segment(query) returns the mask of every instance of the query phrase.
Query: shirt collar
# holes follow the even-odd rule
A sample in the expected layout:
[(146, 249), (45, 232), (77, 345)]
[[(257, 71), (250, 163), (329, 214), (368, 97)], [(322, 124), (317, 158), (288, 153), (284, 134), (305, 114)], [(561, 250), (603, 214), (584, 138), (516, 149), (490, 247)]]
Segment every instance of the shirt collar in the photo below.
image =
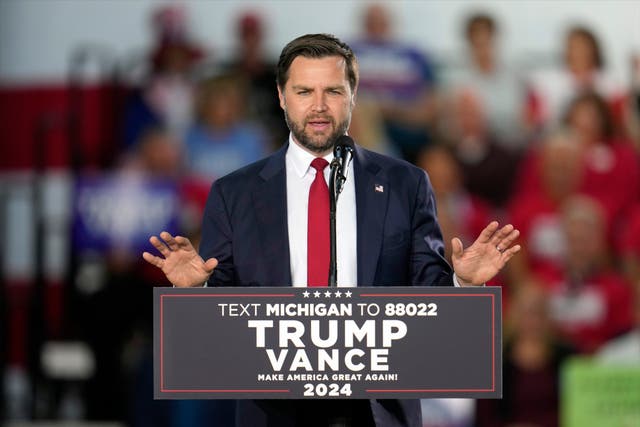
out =
[[(289, 145), (286, 156), (288, 162), (290, 162), (297, 176), (300, 178), (304, 177), (308, 171), (311, 163), (315, 158), (317, 157), (305, 150), (295, 142), (291, 133), (289, 134)], [(333, 159), (333, 152), (331, 152), (322, 158), (326, 159), (330, 164)]]

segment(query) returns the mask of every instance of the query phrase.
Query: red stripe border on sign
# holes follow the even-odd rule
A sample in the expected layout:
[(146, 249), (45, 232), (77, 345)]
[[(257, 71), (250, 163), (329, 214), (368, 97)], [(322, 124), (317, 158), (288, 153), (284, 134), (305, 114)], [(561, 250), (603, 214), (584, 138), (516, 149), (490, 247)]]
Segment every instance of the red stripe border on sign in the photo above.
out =
[(359, 295), (362, 297), (491, 297), (491, 313), (492, 333), (491, 337), (492, 359), (492, 368), (491, 389), (366, 389), (365, 391), (369, 393), (424, 393), (437, 392), (441, 393), (450, 392), (454, 393), (457, 392), (475, 392), (490, 393), (495, 392), (495, 372), (496, 368), (495, 351), (495, 295), (491, 293), (465, 294), (433, 294), (429, 293), (421, 294), (378, 294), (368, 293)]
[(165, 388), (164, 381), (164, 326), (164, 298), (206, 297), (271, 297), (294, 297), (296, 294), (192, 294), (166, 294), (160, 296), (160, 386), (160, 392), (163, 393), (290, 393), (290, 389), (171, 389)]

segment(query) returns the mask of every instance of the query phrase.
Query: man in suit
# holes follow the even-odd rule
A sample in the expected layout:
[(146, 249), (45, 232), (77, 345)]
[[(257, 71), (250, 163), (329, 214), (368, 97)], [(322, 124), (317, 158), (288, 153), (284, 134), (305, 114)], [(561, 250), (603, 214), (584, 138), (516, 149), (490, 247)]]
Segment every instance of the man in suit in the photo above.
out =
[[(327, 244), (328, 218), (323, 224), (320, 238), (310, 224), (317, 224), (319, 212), (309, 193), (326, 184), (335, 141), (347, 132), (356, 95), (358, 78), (357, 61), (350, 47), (331, 35), (313, 34), (296, 38), (284, 48), (278, 62), (277, 85), (279, 100), (291, 133), (287, 145), (271, 156), (217, 180), (212, 187), (204, 213), (202, 240), (199, 255), (186, 238), (164, 232), (149, 239), (162, 256), (143, 253), (145, 260), (162, 269), (173, 286), (288, 286), (327, 285), (326, 275), (317, 279), (318, 257), (321, 272), (328, 272), (328, 261), (317, 247)], [(433, 193), (426, 173), (408, 163), (390, 158), (356, 147), (344, 189), (340, 196), (337, 213), (338, 286), (403, 285), (481, 285), (493, 277), (521, 247), (512, 244), (519, 234), (510, 224), (501, 228), (496, 221), (489, 224), (474, 243), (464, 250), (460, 239), (453, 239), (453, 270), (444, 259), (444, 246), (437, 220)], [(278, 401), (241, 401), (238, 405), (238, 425), (249, 426), (421, 426), (420, 406), (417, 400), (371, 400), (367, 401)]]

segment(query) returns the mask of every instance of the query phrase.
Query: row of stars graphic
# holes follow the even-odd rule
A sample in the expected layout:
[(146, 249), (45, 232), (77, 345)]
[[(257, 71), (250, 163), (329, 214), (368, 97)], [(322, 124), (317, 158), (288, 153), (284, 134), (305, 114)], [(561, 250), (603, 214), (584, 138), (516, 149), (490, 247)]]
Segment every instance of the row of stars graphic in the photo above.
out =
[(351, 298), (353, 292), (349, 291), (344, 292), (338, 291), (332, 292), (328, 290), (324, 292), (316, 291), (313, 292), (305, 291), (302, 294), (304, 298), (309, 298), (311, 294), (312, 296), (319, 299), (322, 294), (326, 298), (330, 298), (333, 294), (336, 298), (340, 298), (344, 295), (347, 298)]

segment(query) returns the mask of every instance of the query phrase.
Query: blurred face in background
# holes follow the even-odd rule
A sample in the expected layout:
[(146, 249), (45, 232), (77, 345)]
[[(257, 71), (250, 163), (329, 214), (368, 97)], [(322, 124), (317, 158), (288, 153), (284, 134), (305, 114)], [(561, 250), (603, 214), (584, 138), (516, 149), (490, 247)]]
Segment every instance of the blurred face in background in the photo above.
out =
[(159, 67), (161, 71), (172, 74), (184, 74), (188, 72), (192, 64), (192, 57), (188, 50), (182, 46), (178, 45), (170, 45), (165, 48), (159, 60)]
[(241, 119), (243, 112), (243, 90), (238, 81), (231, 78), (221, 78), (204, 83), (199, 106), (199, 113), (202, 123), (208, 127), (215, 130), (224, 130), (230, 128)]
[(582, 30), (575, 30), (570, 32), (566, 40), (565, 51), (565, 57), (567, 66), (572, 73), (580, 75), (587, 74), (597, 71), (599, 67), (597, 49), (594, 43), (594, 39)]
[(467, 40), (472, 53), (472, 57), (481, 68), (487, 68), (493, 65), (494, 44), (495, 36), (495, 32), (491, 22), (484, 19), (477, 19), (470, 23), (467, 30)]
[(288, 79), (283, 88), (277, 87), (281, 106), (284, 111), (287, 124), (297, 142), (308, 151), (315, 154), (324, 155), (330, 151), (338, 137), (345, 134), (350, 124), (352, 110), (355, 104), (355, 95), (351, 90), (346, 72), (346, 64), (344, 58), (337, 56), (332, 56), (321, 58), (309, 58), (298, 56), (292, 61), (288, 74)]
[(391, 21), (388, 10), (383, 6), (379, 4), (376, 4), (369, 6), (365, 12), (364, 19), (364, 26), (367, 38), (377, 41), (382, 41), (386, 39), (390, 36)]
[(462, 187), (462, 180), (460, 170), (458, 165), (450, 153), (445, 148), (433, 148), (423, 153), (418, 160), (418, 166), (429, 173), (429, 177), (437, 199), (439, 199), (448, 195), (457, 193)]
[(580, 143), (584, 145), (589, 145), (597, 143), (605, 142), (606, 138), (605, 124), (607, 111), (607, 105), (599, 105), (600, 102), (604, 104), (604, 101), (598, 100), (593, 96), (586, 96), (577, 100), (571, 107), (567, 117), (567, 123), (575, 133)]
[(543, 187), (544, 190), (551, 199), (557, 202), (565, 199), (576, 191), (582, 179), (582, 151), (578, 143), (572, 140), (569, 135), (557, 135), (547, 139), (542, 147), (540, 170)]
[(144, 170), (153, 176), (164, 177), (172, 177), (177, 175), (180, 169), (181, 159), (179, 144), (172, 135), (167, 132), (160, 130), (147, 132), (139, 142), (138, 156), (140, 163)]
[(454, 126), (457, 128), (455, 132), (462, 138), (471, 137), (482, 138), (486, 135), (487, 126), (484, 108), (479, 98), (470, 90), (462, 90), (455, 95), (453, 107), (454, 117)]
[(263, 36), (262, 23), (258, 15), (252, 14), (245, 14), (239, 19), (238, 24), (237, 34), (243, 50), (247, 53), (253, 54), (259, 51), (263, 40)]
[(567, 246), (567, 260), (569, 269), (574, 273), (585, 276), (598, 269), (605, 262), (606, 250), (606, 226), (602, 208), (595, 200), (586, 197), (578, 196), (567, 201), (563, 209), (563, 223)]
[(510, 310), (511, 325), (516, 336), (520, 338), (527, 338), (545, 339), (549, 333), (550, 329), (550, 322), (548, 308), (548, 300), (542, 286), (536, 283), (527, 283), (516, 290)]
[(471, 47), (475, 50), (485, 50), (491, 47), (493, 42), (493, 33), (492, 29), (488, 26), (478, 22), (471, 26), (469, 33), (469, 40)]

